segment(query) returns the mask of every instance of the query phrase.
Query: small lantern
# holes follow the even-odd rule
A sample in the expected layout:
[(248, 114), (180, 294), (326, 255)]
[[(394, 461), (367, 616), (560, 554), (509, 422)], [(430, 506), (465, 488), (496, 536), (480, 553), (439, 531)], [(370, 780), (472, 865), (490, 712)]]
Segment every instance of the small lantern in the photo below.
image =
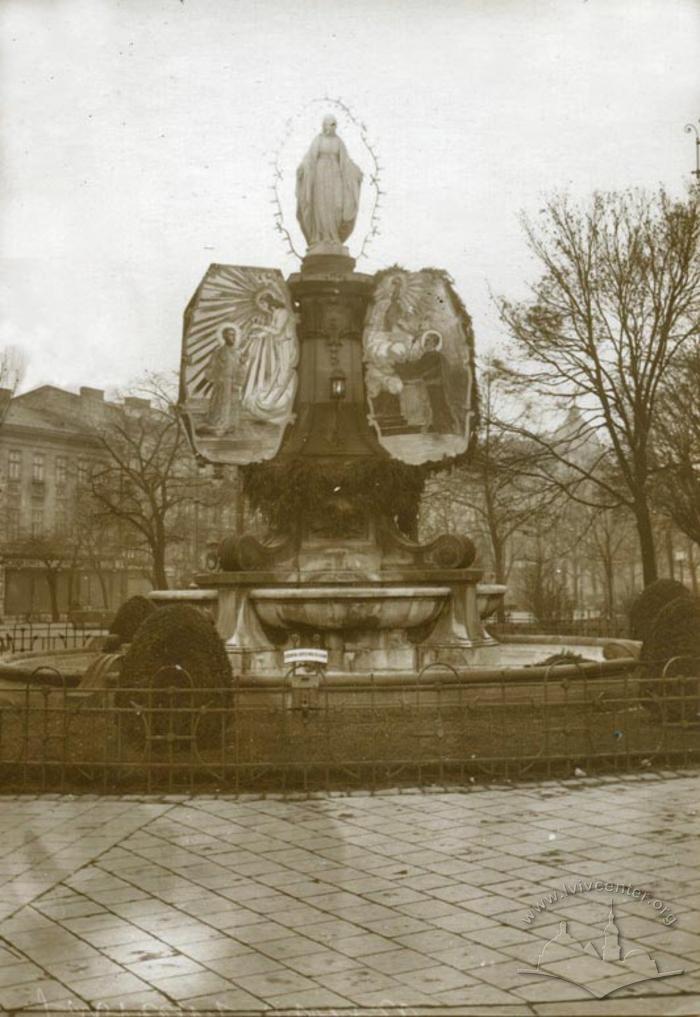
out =
[(343, 372), (337, 369), (330, 377), (330, 391), (331, 399), (337, 401), (345, 398), (346, 392), (346, 378)]

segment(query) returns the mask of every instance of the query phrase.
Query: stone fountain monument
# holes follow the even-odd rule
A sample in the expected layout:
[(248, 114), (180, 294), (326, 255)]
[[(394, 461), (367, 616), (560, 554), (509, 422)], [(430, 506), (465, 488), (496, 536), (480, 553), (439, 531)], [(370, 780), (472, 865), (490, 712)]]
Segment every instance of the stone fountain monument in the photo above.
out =
[(459, 666), (487, 662), (492, 643), (480, 621), (474, 546), (467, 536), (444, 535), (424, 544), (416, 539), (417, 504), (427, 475), (468, 455), (475, 425), (474, 348), (470, 320), (446, 273), (436, 270), (409, 271), (396, 267), (370, 275), (359, 273), (345, 243), (355, 227), (363, 177), (336, 131), (336, 118), (328, 115), (297, 170), (297, 217), (308, 246), (300, 271), (285, 280), (277, 269), (211, 264), (185, 311), (179, 410), (198, 461), (241, 466), (247, 499), (267, 523), (266, 538), (244, 533), (223, 537), (215, 569), (196, 577), (201, 597), (213, 606), (217, 626), (239, 674), (275, 676), (284, 673), (283, 652), (298, 644), (324, 647), (329, 653), (329, 677), (340, 672), (411, 673), (434, 661)]

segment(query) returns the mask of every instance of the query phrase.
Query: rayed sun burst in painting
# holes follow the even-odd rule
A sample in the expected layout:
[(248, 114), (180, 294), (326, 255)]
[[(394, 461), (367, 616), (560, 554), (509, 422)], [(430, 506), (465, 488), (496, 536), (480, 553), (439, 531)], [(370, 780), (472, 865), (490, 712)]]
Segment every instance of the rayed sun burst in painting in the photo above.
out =
[(292, 420), (297, 381), (298, 345), (294, 313), (288, 288), (281, 273), (273, 269), (215, 264), (209, 268), (185, 311), (179, 408), (195, 453), (211, 463), (244, 464), (270, 459), (277, 453), (287, 424)]

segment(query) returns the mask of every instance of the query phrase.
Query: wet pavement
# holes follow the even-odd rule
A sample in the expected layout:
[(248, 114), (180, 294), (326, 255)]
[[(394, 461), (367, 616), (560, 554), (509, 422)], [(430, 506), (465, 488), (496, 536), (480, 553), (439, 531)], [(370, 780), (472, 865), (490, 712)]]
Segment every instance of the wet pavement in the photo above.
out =
[(677, 1014), (700, 1014), (700, 783), (694, 774), (646, 774), (630, 777), (470, 789), (338, 794), (294, 798), (27, 796), (0, 797), (0, 1007), (7, 1011), (204, 1012), (319, 1014)]

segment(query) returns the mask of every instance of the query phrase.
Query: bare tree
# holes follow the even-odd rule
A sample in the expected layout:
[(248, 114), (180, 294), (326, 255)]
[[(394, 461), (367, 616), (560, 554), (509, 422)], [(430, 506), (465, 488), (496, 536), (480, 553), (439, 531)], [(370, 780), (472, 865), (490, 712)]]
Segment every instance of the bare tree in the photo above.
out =
[(178, 419), (170, 403), (168, 385), (158, 378), (148, 378), (138, 396), (126, 397), (121, 405), (111, 407), (98, 433), (99, 450), (89, 478), (90, 491), (102, 519), (123, 524), (127, 531), (122, 540), (134, 540), (137, 546), (147, 550), (151, 561), (150, 579), (155, 588), (167, 589), (167, 568), (169, 548), (190, 539), (188, 508), (196, 501), (203, 505), (217, 505), (228, 493), (227, 487), (198, 476), (193, 457)]
[[(625, 505), (634, 516), (646, 584), (657, 577), (657, 568), (650, 508), (650, 491), (654, 470), (652, 435), (659, 409), (661, 385), (677, 355), (698, 333), (700, 298), (700, 206), (696, 194), (678, 202), (662, 190), (652, 196), (635, 192), (596, 194), (587, 208), (576, 208), (566, 197), (555, 197), (543, 208), (539, 225), (524, 223), (529, 244), (543, 271), (529, 299), (518, 303), (500, 300), (500, 313), (514, 340), (514, 352), (521, 362), (507, 371), (513, 386), (530, 400), (530, 416), (513, 430), (537, 443), (542, 455), (536, 472), (582, 503), (608, 508)], [(577, 401), (579, 420), (563, 434), (555, 431), (540, 409), (570, 407)]]
[(27, 358), (25, 352), (19, 347), (11, 345), (0, 349), (0, 423), (3, 422), (9, 409), (11, 399), (23, 379), (27, 365)]
[(656, 421), (655, 448), (658, 477), (654, 490), (656, 505), (672, 520), (676, 527), (696, 544), (700, 545), (700, 404), (698, 400), (700, 392), (700, 343), (693, 343), (692, 347), (680, 357), (669, 374), (663, 389), (663, 405)]
[(0, 387), (15, 391), (21, 383), (26, 372), (27, 364), (27, 357), (25, 352), (20, 346), (10, 345), (0, 350)]
[(49, 594), (52, 621), (59, 621), (61, 614), (59, 600), (59, 576), (74, 567), (75, 547), (71, 539), (58, 532), (24, 537), (6, 544), (2, 550), (3, 559), (7, 561), (26, 559), (42, 563)]
[(430, 481), (425, 513), (436, 523), (440, 516), (444, 520), (464, 517), (462, 528), (469, 530), (471, 524), (476, 530), (471, 537), (482, 537), (487, 547), (496, 583), (507, 583), (513, 559), (512, 546), (515, 537), (532, 523), (533, 518), (541, 513), (550, 518), (558, 493), (540, 481), (533, 481), (526, 468), (533, 451), (531, 444), (513, 435), (504, 423), (501, 386), (503, 368), (497, 359), (487, 360), (480, 377), (481, 425), (478, 444), (469, 465), (435, 477)]
[[(119, 528), (115, 520), (110, 521), (105, 518), (99, 504), (89, 490), (78, 490), (74, 508), (72, 533), (75, 550), (75, 560), (74, 569), (80, 565), (88, 569), (96, 578), (99, 584), (103, 608), (107, 610), (111, 608), (108, 572), (104, 565), (106, 558), (115, 561), (123, 560), (126, 548), (124, 539), (120, 539)], [(73, 586), (69, 578), (69, 602), (73, 604), (74, 598)]]
[(585, 529), (580, 506), (569, 500), (559, 498), (551, 504), (544, 504), (539, 512), (533, 513), (519, 533), (516, 588), (523, 605), (542, 623), (559, 623), (573, 618), (575, 610), (580, 607), (577, 570), (577, 556)]
[(602, 580), (603, 596), (603, 610), (606, 618), (611, 622), (615, 621), (618, 598), (625, 570), (621, 568), (622, 562), (628, 563), (635, 554), (636, 548), (634, 541), (634, 521), (625, 508), (610, 510), (584, 509), (587, 518), (583, 540), (583, 547), (586, 558), (596, 567)]
[(566, 621), (570, 621), (573, 615), (573, 602), (564, 577), (554, 561), (549, 558), (541, 544), (538, 549), (539, 553), (525, 564), (520, 577), (519, 592), (523, 603), (539, 623), (548, 627)]

